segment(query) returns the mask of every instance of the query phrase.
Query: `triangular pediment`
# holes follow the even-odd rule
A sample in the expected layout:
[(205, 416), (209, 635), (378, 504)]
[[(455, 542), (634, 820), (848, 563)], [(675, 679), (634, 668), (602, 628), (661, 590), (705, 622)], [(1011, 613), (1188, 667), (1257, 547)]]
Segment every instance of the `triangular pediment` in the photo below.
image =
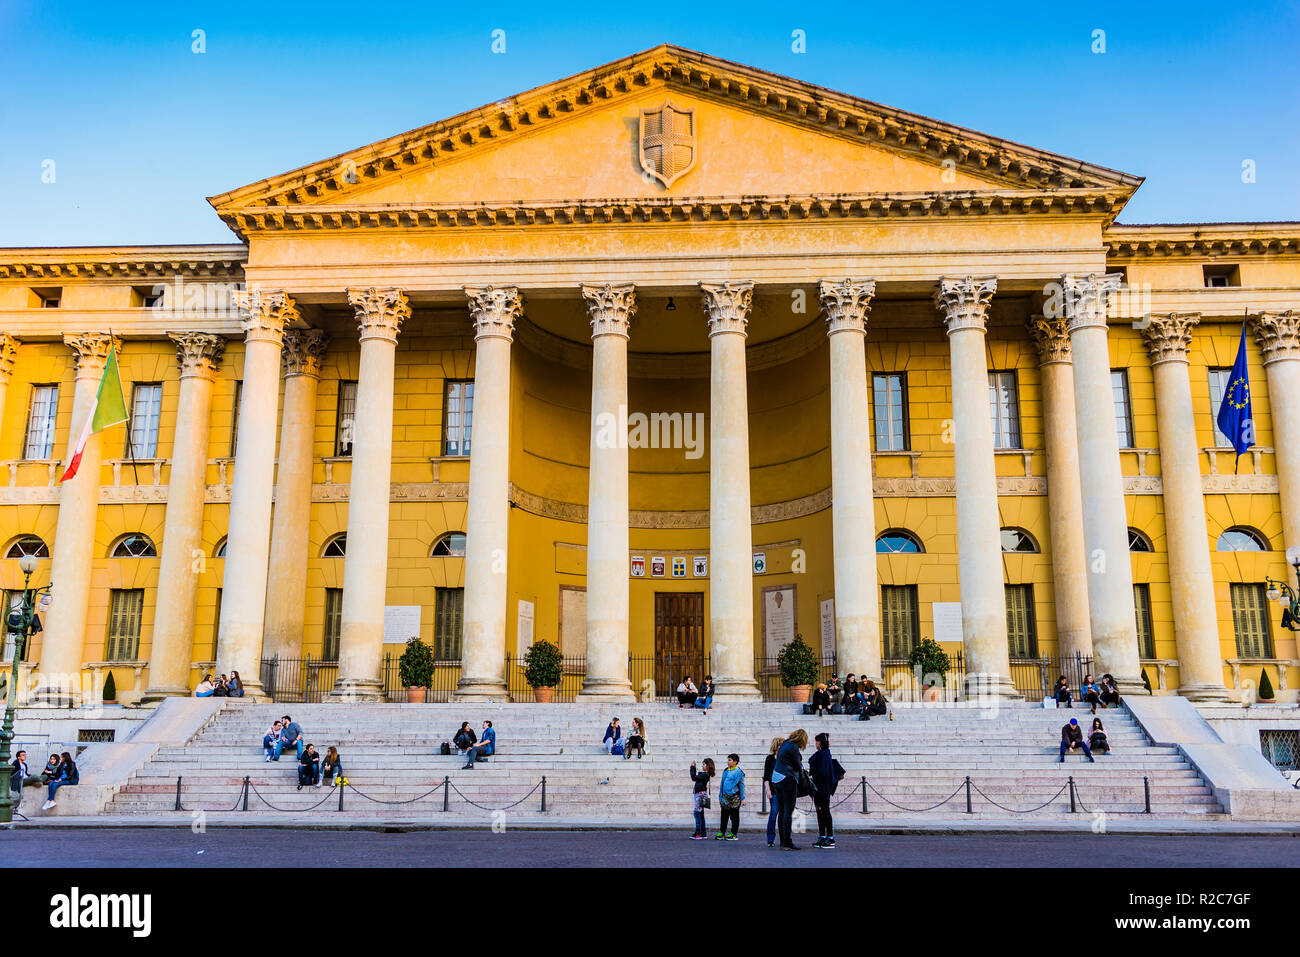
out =
[[(520, 209), (520, 221), (535, 222), (534, 209), (607, 203), (665, 205), (695, 198), (739, 202), (804, 197), (812, 207), (852, 196), (857, 203), (884, 201), (926, 206), (985, 196), (985, 205), (1044, 204), (1043, 194), (1063, 194), (1091, 209), (1097, 201), (1112, 216), (1141, 182), (1139, 178), (1016, 144), (755, 69), (672, 46), (662, 46), (585, 73), (210, 199), (226, 222), (242, 234), (268, 216), (282, 225), (286, 215), (305, 224), (348, 224), (338, 211), (354, 209), (353, 219), (386, 215), (401, 225), (400, 211), (450, 210), (452, 221), (473, 206)], [(652, 137), (666, 111), (677, 119), (670, 144)]]

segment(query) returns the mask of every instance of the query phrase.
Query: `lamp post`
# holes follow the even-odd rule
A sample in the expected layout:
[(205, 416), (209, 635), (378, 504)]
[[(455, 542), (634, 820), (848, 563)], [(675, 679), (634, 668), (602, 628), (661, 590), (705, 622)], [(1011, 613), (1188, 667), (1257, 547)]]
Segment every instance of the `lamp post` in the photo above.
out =
[[(1268, 590), (1267, 595), (1270, 601), (1276, 601), (1283, 605), (1282, 627), (1295, 631), (1300, 631), (1300, 588), (1293, 589), (1287, 581), (1267, 578)], [(1300, 586), (1300, 544), (1288, 548), (1286, 555), (1287, 560), (1295, 569), (1297, 577), (1297, 585)]]
[(36, 589), (30, 588), (30, 579), (38, 566), (38, 559), (32, 555), (25, 555), (19, 561), (19, 567), (25, 576), (21, 609), (11, 608), (5, 611), (4, 630), (15, 635), (15, 640), (9, 681), (6, 691), (6, 705), (3, 725), (0, 729), (0, 818), (0, 826), (12, 823), (15, 806), (21, 802), (21, 790), (16, 797), (10, 791), (11, 757), (10, 745), (12, 741), (17, 693), (18, 665), (23, 656), (36, 619), (36, 604), (41, 596), (51, 594), (52, 584)]

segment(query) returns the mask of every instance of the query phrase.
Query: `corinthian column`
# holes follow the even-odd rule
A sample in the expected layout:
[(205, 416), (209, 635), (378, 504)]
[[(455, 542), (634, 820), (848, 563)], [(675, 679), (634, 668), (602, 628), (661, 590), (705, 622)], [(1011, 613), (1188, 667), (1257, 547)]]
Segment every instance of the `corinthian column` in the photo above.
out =
[(941, 278), (935, 292), (935, 304), (945, 324), (950, 344), (959, 573), (967, 697), (1018, 697), (1010, 678), (1005, 592), (1002, 569), (1001, 539), (985, 341), (987, 315), (997, 278)]
[(1043, 428), (1045, 437), (1054, 601), (1059, 648), (1061, 656), (1092, 658), (1093, 652), (1089, 615), (1079, 460), (1069, 334), (1064, 316), (1047, 317), (1030, 315), (1027, 325), (1038, 351), (1043, 402)]
[(1267, 379), (1270, 407), (1273, 411), (1274, 439), (1283, 531), (1283, 550), (1300, 545), (1300, 436), (1287, 413), (1300, 407), (1300, 312), (1289, 310), (1281, 313), (1260, 313), (1250, 318), (1260, 347)]
[(1170, 582), (1179, 665), (1179, 693), (1194, 701), (1230, 701), (1223, 679), (1223, 661), (1219, 641), (1214, 578), (1211, 565), (1195, 421), (1188, 370), (1188, 353), (1192, 327), (1200, 321), (1197, 314), (1151, 315), (1149, 324), (1142, 332), (1153, 365)]
[[(35, 700), (51, 706), (75, 705), (80, 699), (80, 680), (94, 550), (102, 455), (102, 434), (90, 435), (75, 477), (59, 485), (59, 503), (50, 581), (57, 584), (56, 599), (44, 623), (40, 668), (41, 678)], [(92, 409), (109, 354), (121, 344), (116, 338), (100, 333), (65, 334), (64, 341), (74, 352), (76, 381), (70, 436), (79, 436)]]
[(630, 323), (636, 310), (634, 285), (580, 286), (590, 316), (593, 344), (592, 401), (588, 508), (586, 673), (580, 698), (587, 700), (631, 701), (635, 699), (628, 676), (629, 625), (628, 532), (629, 485), (626, 423), (627, 411), (627, 347)]
[(822, 280), (819, 285), (820, 305), (828, 325), (830, 359), (833, 538), (836, 652), (839, 669), (881, 681), (881, 655), (870, 432), (865, 352), (865, 328), (875, 287), (874, 280), (844, 280), (836, 282)]
[(396, 337), (402, 323), (411, 314), (407, 297), (398, 289), (368, 289), (348, 289), (348, 297), (355, 310), (360, 332), (360, 355), (353, 443), (337, 680), (333, 695), (351, 700), (381, 700), (382, 694), (381, 664), (388, 553)]
[(462, 674), (457, 691), (456, 700), (507, 700), (507, 691), (504, 674), (509, 496), (510, 354), (514, 322), (523, 314), (523, 299), (517, 287), (465, 287), (476, 329), (475, 402), (467, 516), (462, 659)]
[(194, 332), (168, 333), (176, 345), (181, 378), (166, 508), (150, 666), (149, 684), (144, 700), (190, 695), (189, 682), (199, 564), (204, 556), (200, 546), (202, 538), (212, 386), (227, 343), (223, 337)]
[(301, 319), (295, 303), (284, 291), (265, 291), (253, 288), (236, 294), (246, 341), (233, 479), (217, 651), (217, 670), (225, 674), (237, 669), (249, 696), (261, 697), (260, 666), (265, 613), (281, 349), (284, 329)]
[(315, 415), (321, 362), (329, 337), (320, 329), (290, 329), (285, 332), (283, 343), (284, 390), (265, 613), (265, 657), (298, 657), (301, 653), (305, 617)]
[(17, 348), (20, 344), (19, 340), (7, 334), (0, 334), (0, 424), (4, 421), (3, 414), (8, 385), (10, 381), (16, 364)]
[(1097, 672), (1112, 674), (1122, 694), (1145, 694), (1140, 675), (1127, 520), (1112, 391), (1106, 317), (1107, 297), (1117, 288), (1121, 278), (1118, 274), (1063, 277), (1064, 307), (1071, 339), (1085, 543), (1087, 553), (1089, 610)]
[(711, 667), (718, 698), (760, 700), (760, 696), (754, 676), (753, 580), (746, 356), (746, 329), (752, 297), (753, 282), (700, 283), (711, 343), (710, 436), (710, 644)]

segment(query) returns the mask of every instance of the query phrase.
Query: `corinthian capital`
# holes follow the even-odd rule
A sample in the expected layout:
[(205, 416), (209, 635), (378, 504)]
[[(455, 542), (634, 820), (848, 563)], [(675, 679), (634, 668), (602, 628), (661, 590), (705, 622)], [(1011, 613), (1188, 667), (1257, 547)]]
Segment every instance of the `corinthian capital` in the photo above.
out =
[(1031, 313), (1027, 320), (1027, 327), (1037, 349), (1040, 365), (1071, 362), (1072, 355), (1067, 323), (1063, 316), (1038, 315)]
[(1278, 313), (1260, 313), (1250, 317), (1265, 365), (1284, 359), (1300, 359), (1300, 314), (1293, 309)]
[(580, 289), (583, 297), (586, 301), (591, 325), (593, 338), (604, 335), (616, 335), (628, 338), (630, 324), (635, 315), (637, 307), (634, 284), (617, 285), (609, 284), (597, 285), (581, 284)]
[(227, 341), (223, 336), (194, 332), (172, 332), (167, 335), (176, 345), (181, 378), (195, 377), (214, 378), (223, 356)]
[(402, 322), (410, 316), (409, 300), (399, 288), (379, 288), (373, 287), (347, 289), (348, 300), (355, 310), (361, 340), (375, 338), (382, 339), (395, 343)]
[(300, 375), (319, 377), (321, 361), (331, 338), (322, 330), (313, 328), (287, 330), (284, 336), (282, 356), (285, 377)]
[(721, 283), (700, 283), (704, 307), (709, 325), (710, 336), (725, 332), (745, 334), (752, 301), (753, 281), (728, 281)]
[(469, 299), (469, 307), (476, 329), (476, 338), (500, 337), (511, 340), (514, 324), (523, 315), (523, 297), (516, 286), (496, 286), (468, 287), (463, 290)]
[(233, 297), (236, 305), (240, 312), (241, 326), (247, 341), (266, 341), (281, 345), (284, 329), (295, 324), (300, 320), (300, 313), (293, 299), (283, 290), (264, 291), (261, 287), (249, 287), (248, 289), (235, 291)]
[(975, 329), (984, 333), (990, 303), (997, 286), (996, 277), (977, 278), (968, 276), (960, 278), (941, 278), (936, 286), (934, 301), (946, 324), (948, 334), (965, 329)]
[(15, 368), (17, 356), (17, 348), (20, 344), (19, 340), (7, 334), (0, 334), (0, 381), (7, 382)]
[(822, 280), (819, 284), (819, 297), (821, 309), (828, 325), (828, 335), (843, 331), (864, 331), (876, 285), (875, 281), (870, 279), (846, 279), (840, 281)]
[(64, 342), (73, 350), (77, 377), (98, 377), (103, 371), (110, 352), (120, 349), (120, 341), (117, 337), (104, 333), (73, 333), (63, 335)]
[(1169, 361), (1180, 361), (1186, 363), (1191, 342), (1191, 328), (1200, 322), (1200, 316), (1196, 313), (1151, 314), (1148, 325), (1141, 332), (1153, 365)]
[(1117, 274), (1064, 275), (1061, 281), (1065, 314), (1070, 332), (1078, 328), (1095, 327), (1107, 328), (1107, 309), (1109, 296), (1118, 289), (1123, 277)]

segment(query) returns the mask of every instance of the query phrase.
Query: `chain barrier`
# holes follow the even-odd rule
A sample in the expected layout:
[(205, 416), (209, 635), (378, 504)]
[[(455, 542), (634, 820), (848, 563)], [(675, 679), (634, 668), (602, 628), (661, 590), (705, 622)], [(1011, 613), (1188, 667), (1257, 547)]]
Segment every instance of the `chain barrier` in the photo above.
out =
[(530, 791), (517, 801), (502, 807), (490, 807), (479, 804), (470, 799), (453, 783), (450, 784), (451, 789), (455, 791), (457, 795), (471, 805), (482, 810), (489, 811), (502, 811), (511, 809), (521, 804), (539, 790), (543, 786), (543, 782), (539, 782)]
[[(474, 801), (464, 794), (450, 779), (446, 778), (426, 792), (409, 799), (394, 801), (383, 800), (367, 794), (348, 782), (336, 785), (339, 791), (339, 810), (342, 810), (342, 793), (345, 789), (375, 804), (386, 806), (400, 806), (412, 804), (425, 799), (444, 789), (454, 792), (473, 807), (487, 811), (503, 811), (519, 806), (539, 791), (545, 789), (545, 779), (540, 781), (518, 800), (501, 807), (490, 807)], [(334, 797), (333, 791), (314, 804), (304, 808), (287, 808), (278, 806), (270, 800), (246, 777), (241, 784), (239, 794), (232, 808), (208, 813), (229, 813), (240, 810), (241, 804), (246, 812), (250, 792), (270, 809), (285, 813), (307, 813), (318, 809)], [(192, 813), (192, 809), (185, 807), (182, 802), (182, 778), (178, 776), (177, 780), (174, 810)], [(448, 811), (447, 792), (444, 792), (443, 810)]]
[(910, 808), (896, 803), (887, 798), (867, 780), (866, 785), (874, 794), (887, 804), (910, 813), (920, 813), (936, 809), (946, 804), (966, 787), (965, 781), (960, 785), (945, 799), (933, 805), (923, 808)]
[(1008, 807), (997, 802), (972, 782), (971, 785), (974, 791), (980, 794), (987, 802), (1000, 809), (1012, 813), (1032, 813), (1042, 809), (1053, 803), (1070, 787), (1069, 783), (1063, 786), (1046, 802), (1028, 809), (1019, 809)]

